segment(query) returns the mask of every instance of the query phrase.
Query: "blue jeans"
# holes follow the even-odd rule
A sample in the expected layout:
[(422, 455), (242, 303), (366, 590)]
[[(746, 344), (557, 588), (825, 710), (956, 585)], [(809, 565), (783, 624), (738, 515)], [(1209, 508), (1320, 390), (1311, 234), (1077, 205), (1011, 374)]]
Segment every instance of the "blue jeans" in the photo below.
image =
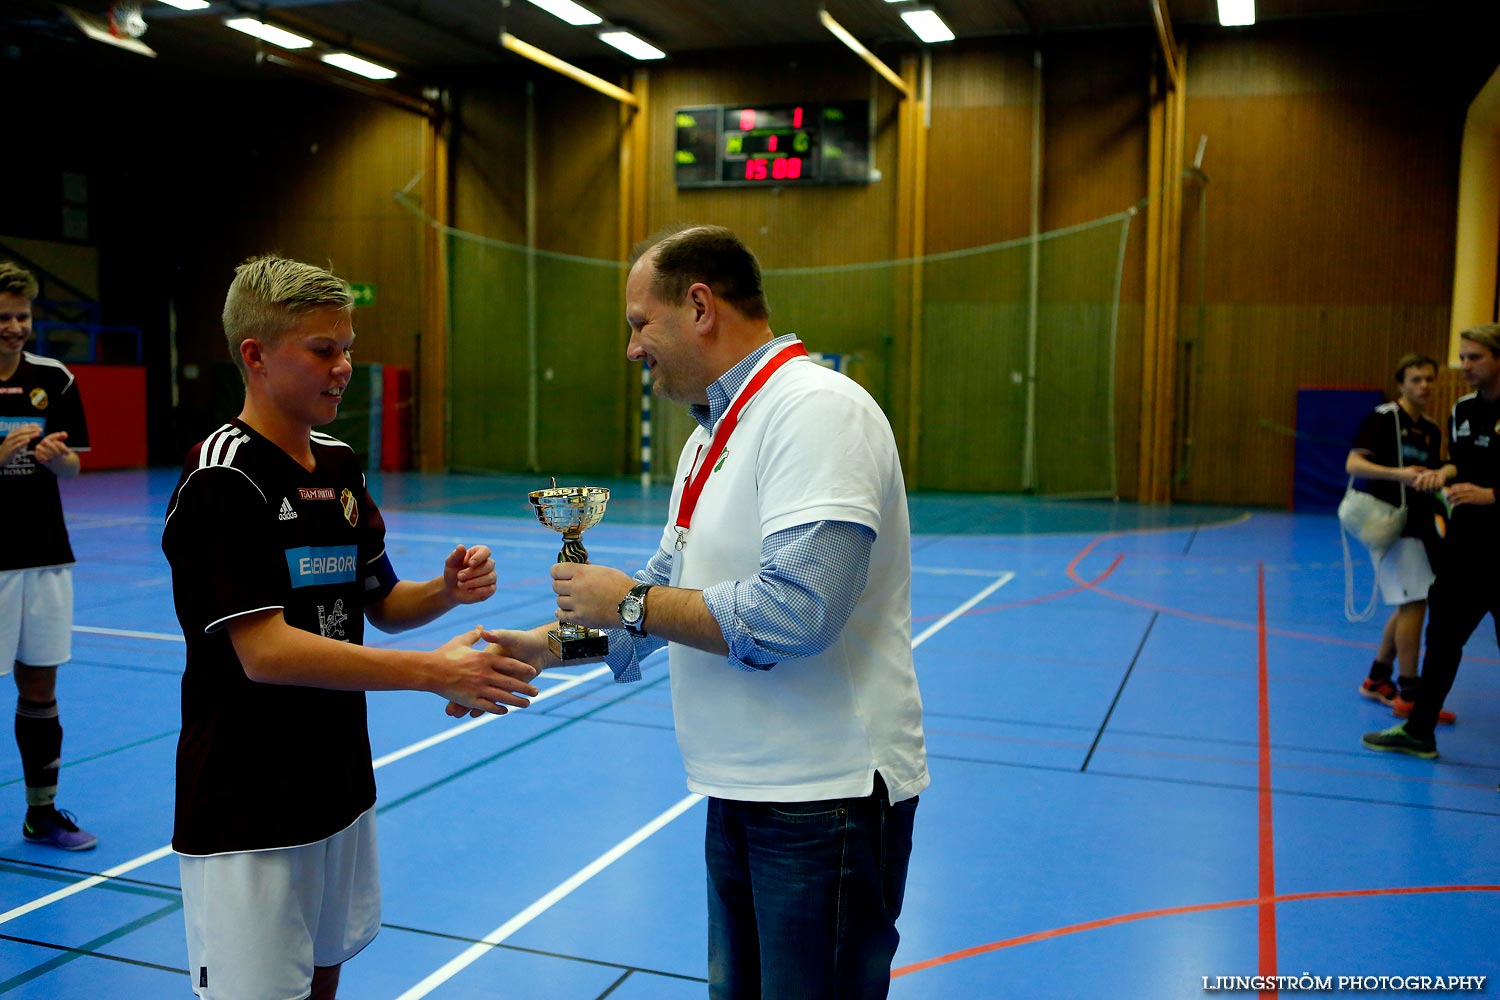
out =
[(874, 793), (862, 798), (783, 803), (709, 799), (706, 835), (709, 927), (709, 995), (712, 1000), (874, 1000), (887, 997), (892, 959), (899, 939), (895, 924), (903, 903), (917, 798), (890, 805), (883, 780), (876, 774)]

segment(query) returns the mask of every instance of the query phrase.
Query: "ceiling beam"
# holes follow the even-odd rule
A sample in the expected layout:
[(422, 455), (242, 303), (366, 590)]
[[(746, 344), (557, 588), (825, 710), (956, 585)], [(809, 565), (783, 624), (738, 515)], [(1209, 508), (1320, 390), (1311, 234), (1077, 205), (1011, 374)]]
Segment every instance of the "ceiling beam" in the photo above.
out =
[(820, 7), (819, 14), (821, 22), (831, 33), (848, 47), (902, 94), (904, 98), (910, 99), (913, 95), (912, 90), (899, 74), (894, 71), (871, 52), (824, 10)]
[(633, 108), (640, 106), (637, 98), (630, 92), (561, 59), (506, 32), (500, 34), (500, 42), (505, 49), (557, 72)]
[(1182, 58), (1173, 33), (1170, 17), (1165, 7), (1165, 0), (1151, 0), (1151, 7), (1159, 44), (1167, 68), (1169, 85), (1173, 90), (1181, 88), (1182, 78)]

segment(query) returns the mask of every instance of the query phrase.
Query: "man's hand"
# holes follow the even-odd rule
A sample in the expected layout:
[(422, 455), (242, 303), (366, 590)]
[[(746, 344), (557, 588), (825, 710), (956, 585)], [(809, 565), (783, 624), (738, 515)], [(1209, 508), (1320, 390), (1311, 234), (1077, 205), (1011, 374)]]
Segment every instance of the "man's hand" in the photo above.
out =
[(484, 634), (482, 627), (476, 627), (446, 643), (436, 651), (438, 658), (438, 679), (432, 690), (449, 701), (449, 715), (457, 705), (470, 713), (506, 714), (508, 707), (525, 708), (540, 691), (528, 683), (537, 673), (536, 668), (523, 661), (487, 650), (481, 651), (472, 647)]
[(28, 423), (11, 430), (0, 442), (0, 465), (6, 464), (23, 451), (35, 439), (41, 434), (43, 428), (40, 424)]
[(1446, 491), (1446, 497), (1450, 505), (1454, 507), (1466, 505), (1493, 505), (1496, 501), (1494, 488), (1481, 487), (1471, 483), (1458, 483), (1448, 487)]
[(468, 548), (459, 544), (446, 559), (443, 572), (444, 588), (456, 604), (473, 604), (489, 599), (497, 590), (497, 578), (490, 548), (483, 545)]
[[(482, 630), (478, 637), (491, 644), (484, 652), (499, 657), (521, 662), (530, 666), (539, 673), (545, 666), (557, 664), (550, 652), (546, 638), (546, 626), (527, 631), (503, 630)], [(484, 712), (451, 700), (445, 710), (448, 715), (455, 718), (461, 718), (466, 715), (477, 717)]]
[(594, 628), (619, 627), (618, 605), (636, 583), (633, 578), (613, 568), (577, 563), (557, 563), (552, 567), (553, 589), (558, 596), (557, 620)]

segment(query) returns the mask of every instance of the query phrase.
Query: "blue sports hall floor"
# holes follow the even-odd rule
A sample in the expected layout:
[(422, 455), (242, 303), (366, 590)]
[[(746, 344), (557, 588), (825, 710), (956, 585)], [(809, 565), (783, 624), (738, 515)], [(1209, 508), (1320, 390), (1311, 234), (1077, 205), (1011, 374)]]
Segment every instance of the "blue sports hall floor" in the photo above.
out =
[[(1342, 553), (1332, 516), (966, 495), (913, 496), (913, 643), (924, 703), (933, 786), (922, 797), (891, 996), (902, 999), (1196, 998), (1261, 974), (1362, 979), (1364, 996), (1411, 996), (1420, 977), (1492, 976), (1500, 965), (1500, 691), (1490, 626), (1477, 632), (1449, 703), (1459, 722), (1440, 731), (1438, 761), (1363, 751), (1358, 735), (1391, 724), (1390, 710), (1356, 695), (1380, 627), (1344, 621)], [(665, 1000), (706, 996), (703, 802), (687, 792), (672, 729), (665, 656), (655, 656), (638, 685), (615, 685), (599, 666), (547, 672), (535, 705), (503, 717), (455, 723), (429, 694), (370, 695), (385, 903), (383, 933), (343, 971), (346, 1000), (498, 998)], [(67, 855), (23, 842), (20, 764), (10, 739), (0, 740), (0, 996), (57, 1000), (189, 998), (177, 865), (169, 850), (182, 648), (158, 540), (175, 471), (92, 473), (64, 485), (77, 562), (75, 655), (58, 680), (66, 737), (60, 802), (101, 838), (96, 851)], [(398, 572), (429, 578), (455, 542), (491, 545), (500, 571), (498, 594), (413, 633), (372, 640), (429, 649), (471, 625), (530, 626), (550, 616), (549, 570), (560, 541), (533, 518), (524, 493), (547, 484), (514, 477), (372, 476)], [(616, 481), (606, 521), (585, 536), (593, 560), (633, 571), (651, 554), (665, 510), (665, 490)], [(296, 739), (267, 719), (267, 739)]]

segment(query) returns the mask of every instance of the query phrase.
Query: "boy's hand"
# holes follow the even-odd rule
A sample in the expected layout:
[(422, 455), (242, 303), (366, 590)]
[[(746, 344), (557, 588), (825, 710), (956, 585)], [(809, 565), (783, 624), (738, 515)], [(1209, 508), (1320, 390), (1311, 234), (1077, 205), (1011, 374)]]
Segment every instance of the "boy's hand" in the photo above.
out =
[(483, 630), (476, 627), (444, 644), (436, 652), (442, 656), (439, 680), (432, 690), (449, 701), (448, 713), (455, 714), (455, 708), (462, 707), (462, 712), (505, 714), (509, 707), (525, 708), (540, 691), (527, 682), (536, 676), (537, 670), (525, 662), (485, 650), (474, 650), (472, 645), (479, 640)]
[(445, 589), (457, 604), (473, 604), (487, 599), (494, 594), (497, 588), (497, 577), (490, 549), (483, 545), (468, 548), (459, 544), (445, 561), (443, 576)]
[(66, 431), (59, 431), (45, 436), (38, 440), (34, 448), (34, 456), (37, 462), (44, 464), (49, 464), (54, 460), (68, 455), (71, 451), (65, 442), (68, 435)]
[[(525, 631), (484, 629), (479, 637), (491, 644), (486, 650), (490, 654), (523, 662), (531, 666), (538, 672), (547, 665), (554, 665), (543, 629)], [(446, 709), (448, 715), (455, 718), (461, 718), (465, 716), (478, 717), (484, 711), (470, 708), (457, 702), (450, 701)]]
[(0, 465), (6, 464), (23, 451), (43, 430), (41, 425), (34, 423), (28, 423), (13, 429), (0, 440)]

